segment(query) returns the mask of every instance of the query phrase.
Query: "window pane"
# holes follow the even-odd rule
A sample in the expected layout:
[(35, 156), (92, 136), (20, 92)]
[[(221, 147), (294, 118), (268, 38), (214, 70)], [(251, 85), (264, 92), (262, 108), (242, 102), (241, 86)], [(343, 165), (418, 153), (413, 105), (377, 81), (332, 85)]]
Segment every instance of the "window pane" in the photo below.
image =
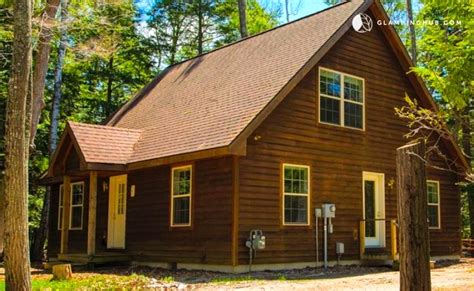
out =
[(76, 207), (72, 207), (71, 209), (72, 211), (71, 216), (72, 214), (71, 221), (71, 228), (82, 228), (82, 206), (78, 206)]
[(58, 213), (58, 229), (62, 229), (62, 221), (63, 211), (63, 207), (60, 207)]
[(285, 189), (284, 187), (284, 192), (287, 193), (291, 193), (292, 185), (292, 184), (291, 180), (285, 180), (284, 185)]
[(174, 224), (189, 224), (190, 199), (190, 197), (182, 197), (178, 198), (174, 198), (174, 212), (173, 214)]
[(71, 204), (74, 205), (82, 205), (83, 203), (83, 184), (73, 184), (72, 187), (72, 191)]
[(61, 185), (59, 189), (59, 205), (62, 206), (63, 206), (63, 200), (64, 202), (63, 198), (64, 194), (63, 188), (64, 190), (63, 185)]
[(365, 213), (365, 219), (367, 220), (365, 226), (365, 237), (376, 237), (375, 228), (375, 221), (372, 219), (375, 219), (375, 182), (366, 180), (364, 183), (364, 191)]
[(179, 169), (173, 170), (173, 195), (181, 195), (190, 194), (191, 190), (191, 170), (192, 169), (189, 168), (185, 169)]
[(428, 198), (428, 203), (438, 203), (438, 192), (437, 183), (432, 182), (428, 182), (427, 184)]
[(356, 79), (348, 76), (344, 76), (344, 98), (350, 100), (359, 102), (363, 102), (363, 84), (362, 80)]
[(320, 121), (339, 125), (340, 123), (340, 101), (338, 100), (333, 99), (321, 96), (320, 99)]
[(344, 102), (344, 125), (347, 126), (357, 128), (363, 128), (363, 118), (362, 105), (346, 102)]
[(304, 167), (294, 166), (285, 166), (284, 173), (285, 174), (284, 181), (284, 192), (287, 193), (305, 194), (308, 193), (308, 168)]
[(301, 196), (285, 195), (285, 204), (284, 215), (285, 223), (307, 223), (307, 196)]
[(428, 207), (428, 214), (429, 226), (432, 227), (438, 227), (438, 206), (434, 206), (430, 205)]
[(320, 93), (337, 97), (341, 97), (340, 78), (341, 78), (340, 74), (323, 70), (320, 70)]
[(72, 193), (75, 194), (82, 195), (83, 191), (83, 183), (79, 183), (77, 184), (72, 184)]

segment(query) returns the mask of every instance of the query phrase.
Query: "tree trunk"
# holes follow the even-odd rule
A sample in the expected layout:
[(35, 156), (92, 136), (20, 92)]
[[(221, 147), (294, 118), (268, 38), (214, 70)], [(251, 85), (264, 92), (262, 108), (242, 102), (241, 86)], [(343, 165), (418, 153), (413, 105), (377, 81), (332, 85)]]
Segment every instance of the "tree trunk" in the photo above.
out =
[(290, 20), (289, 15), (289, 0), (285, 0), (285, 8), (286, 18), (287, 24)]
[(407, 13), (409, 24), (410, 44), (410, 53), (414, 64), (416, 65), (417, 63), (417, 55), (416, 40), (416, 36), (414, 22), (413, 16), (412, 1), (410, 0), (406, 0), (406, 5)]
[[(462, 147), (464, 152), (467, 158), (470, 163), (472, 160), (472, 143), (471, 145), (472, 140), (471, 133), (472, 135), (472, 130), (470, 122), (470, 105), (468, 105), (462, 113), (461, 119), (462, 137)], [(466, 187), (467, 196), (468, 200), (469, 213), (470, 231), (470, 235), (471, 239), (474, 239), (474, 185), (471, 184)]]
[(204, 24), (203, 25), (204, 19), (202, 3), (202, 0), (199, 0), (198, 3), (198, 34), (197, 38), (198, 44), (197, 42), (198, 48), (197, 46), (198, 54), (199, 55), (201, 55), (203, 52), (203, 34), (204, 34), (203, 30)]
[(425, 153), (425, 144), (423, 140), (417, 143), (406, 145), (397, 149), (397, 181), (398, 203), (399, 241), (400, 267), (400, 290), (430, 290), (431, 286), (430, 280), (429, 247), (429, 237), (427, 213), (427, 198), (425, 164), (423, 160)]
[(3, 257), (4, 243), (4, 225), (5, 227), (4, 220), (5, 207), (4, 198), (5, 200), (4, 195), (5, 194), (4, 187), (4, 174), (3, 170), (0, 170), (0, 260), (1, 262)]
[(110, 56), (108, 64), (108, 70), (107, 89), (106, 114), (106, 118), (111, 114), (112, 110), (112, 101), (113, 96), (112, 96), (113, 76), (113, 65), (114, 59), (113, 55), (111, 56)]
[(67, 21), (68, 16), (68, 12), (67, 8), (68, 2), (67, 0), (61, 0), (61, 24), (62, 22), (60, 41), (58, 48), (58, 52), (57, 61), (54, 74), (54, 92), (51, 113), (51, 124), (49, 136), (49, 154), (51, 157), (56, 148), (58, 139), (59, 118), (60, 114), (60, 105), (62, 97), (61, 87), (62, 85), (62, 78), (63, 64), (66, 52), (67, 35), (67, 31), (65, 26)]
[(5, 171), (5, 244), (4, 249), (6, 290), (31, 290), (31, 284), (28, 235), (28, 164), (29, 128), (31, 99), (31, 70), (32, 62), (31, 23), (32, 9), (30, 0), (16, 0), (14, 4), (14, 30), (13, 51), (11, 67), (12, 71), (9, 86), (9, 98), (7, 103), (5, 139), (6, 148)]
[[(61, 32), (60, 41), (58, 47), (58, 52), (56, 65), (54, 75), (54, 91), (51, 112), (51, 123), (49, 135), (49, 155), (51, 158), (57, 146), (58, 136), (58, 132), (60, 109), (60, 104), (62, 96), (61, 92), (63, 63), (66, 51), (67, 35), (66, 24), (68, 12), (67, 11), (67, 0), (61, 0)], [(43, 205), (39, 227), (36, 229), (35, 236), (31, 252), (31, 259), (37, 261), (43, 260), (44, 255), (44, 250), (46, 239), (48, 236), (49, 214), (50, 208), (50, 199), (51, 191), (50, 187), (47, 187), (43, 200)]]
[(241, 38), (244, 38), (248, 36), (247, 26), (246, 11), (246, 0), (238, 0), (239, 19), (240, 25), (240, 30)]
[(40, 32), (37, 50), (35, 54), (35, 63), (33, 75), (33, 91), (32, 112), (30, 132), (30, 138), (29, 142), (31, 147), (34, 147), (34, 141), (38, 124), (41, 116), (41, 112), (45, 105), (44, 98), (44, 89), (50, 54), (50, 43), (53, 32), (52, 28), (54, 20), (60, 0), (48, 0), (42, 17), (43, 21)]

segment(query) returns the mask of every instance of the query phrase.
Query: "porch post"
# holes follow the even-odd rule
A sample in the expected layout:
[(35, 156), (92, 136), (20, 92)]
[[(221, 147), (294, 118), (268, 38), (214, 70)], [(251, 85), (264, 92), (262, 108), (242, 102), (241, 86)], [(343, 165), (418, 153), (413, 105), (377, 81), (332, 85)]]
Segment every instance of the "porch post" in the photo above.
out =
[(97, 197), (97, 171), (91, 171), (89, 181), (89, 206), (88, 227), (88, 231), (87, 254), (90, 256), (95, 255), (96, 228), (96, 219)]
[(61, 237), (60, 254), (64, 254), (68, 253), (68, 238), (70, 223), (71, 196), (71, 181), (70, 176), (65, 175), (63, 179), (63, 209), (62, 218)]

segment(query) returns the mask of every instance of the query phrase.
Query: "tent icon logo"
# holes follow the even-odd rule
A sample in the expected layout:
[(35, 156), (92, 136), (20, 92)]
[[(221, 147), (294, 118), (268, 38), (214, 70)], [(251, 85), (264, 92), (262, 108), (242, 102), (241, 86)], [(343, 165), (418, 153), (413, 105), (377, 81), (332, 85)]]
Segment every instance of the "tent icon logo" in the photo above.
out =
[(364, 33), (369, 32), (371, 31), (373, 26), (373, 22), (370, 16), (364, 13), (360, 13), (356, 15), (355, 15), (352, 21), (352, 26), (354, 30), (360, 33)]

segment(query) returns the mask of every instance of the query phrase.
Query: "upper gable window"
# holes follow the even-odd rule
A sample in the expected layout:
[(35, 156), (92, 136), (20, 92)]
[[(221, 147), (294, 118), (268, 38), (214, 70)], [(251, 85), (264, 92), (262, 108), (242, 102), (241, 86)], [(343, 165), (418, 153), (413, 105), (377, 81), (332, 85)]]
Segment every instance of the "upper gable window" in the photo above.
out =
[(319, 121), (323, 123), (359, 129), (364, 129), (364, 80), (360, 78), (324, 68), (319, 68), (319, 86), (320, 108)]

